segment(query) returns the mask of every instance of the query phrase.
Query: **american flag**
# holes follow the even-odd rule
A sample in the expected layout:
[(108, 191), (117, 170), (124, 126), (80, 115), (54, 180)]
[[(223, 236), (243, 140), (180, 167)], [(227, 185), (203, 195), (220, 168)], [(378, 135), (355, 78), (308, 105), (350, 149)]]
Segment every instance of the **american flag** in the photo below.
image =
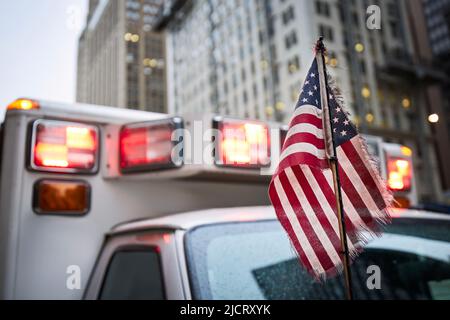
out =
[(350, 120), (348, 114), (342, 107), (341, 99), (329, 88), (327, 97), (321, 53), (318, 53), (307, 74), (281, 151), (280, 160), (269, 187), (269, 195), (279, 220), (287, 233), (303, 266), (316, 278), (325, 279), (339, 273), (343, 268), (343, 252), (341, 245), (333, 179), (329, 159), (333, 155), (331, 135), (334, 135), (340, 179), (348, 247), (351, 260), (357, 256), (368, 239), (367, 235), (372, 236), (378, 235), (380, 231), (379, 225), (389, 221), (389, 208), (391, 197), (369, 155), (364, 141)]

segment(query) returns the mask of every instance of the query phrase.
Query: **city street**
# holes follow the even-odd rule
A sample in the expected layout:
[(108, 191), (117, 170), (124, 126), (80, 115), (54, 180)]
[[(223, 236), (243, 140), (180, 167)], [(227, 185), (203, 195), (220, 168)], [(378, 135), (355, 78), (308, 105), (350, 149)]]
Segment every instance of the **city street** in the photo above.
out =
[[(450, 49), (450, 0), (17, 0), (0, 2), (1, 39), (0, 72), (0, 300), (181, 300), (172, 304), (154, 304), (155, 308), (174, 318), (211, 318), (246, 317), (270, 318), (297, 306), (276, 304), (274, 300), (450, 300)], [(202, 302), (188, 300), (220, 300)]]

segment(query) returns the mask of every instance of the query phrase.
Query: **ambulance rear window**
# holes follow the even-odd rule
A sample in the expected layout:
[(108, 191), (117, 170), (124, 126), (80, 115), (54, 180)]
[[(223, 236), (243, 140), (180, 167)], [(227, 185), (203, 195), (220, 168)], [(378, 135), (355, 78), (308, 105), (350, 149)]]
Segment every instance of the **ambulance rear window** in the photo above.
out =
[(129, 250), (116, 252), (110, 262), (99, 298), (102, 300), (160, 300), (165, 299), (163, 286), (162, 275), (158, 253), (151, 249), (140, 249), (136, 250)]

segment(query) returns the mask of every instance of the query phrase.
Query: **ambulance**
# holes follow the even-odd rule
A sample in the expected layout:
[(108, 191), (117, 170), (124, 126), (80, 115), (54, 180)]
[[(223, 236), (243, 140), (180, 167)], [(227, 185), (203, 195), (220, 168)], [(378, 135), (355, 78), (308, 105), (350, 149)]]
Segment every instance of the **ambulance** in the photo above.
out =
[[(18, 99), (8, 106), (0, 134), (0, 299), (212, 299), (315, 298), (316, 284), (303, 274), (297, 274), (311, 291), (282, 290), (270, 278), (282, 267), (286, 272), (298, 264), (287, 239), (277, 221), (267, 196), (267, 189), (283, 139), (283, 129), (277, 124), (206, 114), (198, 117), (186, 115), (182, 117), (127, 109), (81, 104), (65, 104), (29, 99)], [(391, 241), (375, 242), (373, 252), (388, 248), (392, 250), (415, 251), (409, 244), (431, 241), (425, 258), (441, 263), (444, 277), (449, 268), (441, 256), (450, 253), (448, 234), (450, 223), (444, 216), (399, 208), (397, 220), (403, 231), (391, 234)], [(380, 169), (395, 194), (406, 199), (400, 206), (416, 202), (410, 149), (373, 138), (368, 140), (382, 162)], [(410, 224), (417, 220), (423, 221), (423, 231), (433, 231), (435, 240), (420, 240)], [(331, 286), (318, 298), (339, 296), (339, 290)], [(229, 279), (238, 267), (247, 272), (242, 278)], [(410, 234), (413, 239), (409, 243), (402, 233)], [(435, 220), (441, 229), (434, 233)]]

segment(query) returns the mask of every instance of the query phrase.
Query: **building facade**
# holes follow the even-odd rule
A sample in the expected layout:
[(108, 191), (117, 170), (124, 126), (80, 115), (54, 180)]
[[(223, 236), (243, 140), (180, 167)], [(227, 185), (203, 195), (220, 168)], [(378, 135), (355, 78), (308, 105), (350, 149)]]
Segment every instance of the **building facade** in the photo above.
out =
[(426, 17), (426, 22), (428, 29), (428, 34), (431, 45), (432, 53), (435, 65), (445, 72), (448, 77), (447, 81), (442, 84), (441, 89), (444, 96), (443, 103), (443, 113), (440, 117), (444, 118), (448, 127), (448, 131), (450, 131), (450, 0), (423, 0)]
[[(169, 111), (174, 113), (209, 111), (224, 114), (268, 120), (284, 121), (289, 114), (290, 107), (296, 102), (304, 71), (312, 61), (312, 49), (319, 33), (317, 27), (310, 18), (316, 17), (320, 20), (339, 20), (338, 11), (332, 10), (331, 16), (318, 17), (315, 13), (314, 3), (308, 0), (290, 1), (280, 1), (274, 6), (275, 1), (203, 1), (184, 1), (175, 18), (167, 22), (167, 50), (169, 86)], [(341, 61), (341, 67), (334, 70), (344, 92), (349, 93), (348, 72), (339, 72), (346, 69), (345, 61)], [(343, 40), (340, 32), (335, 32), (329, 36), (334, 38), (327, 45), (331, 53), (343, 51)], [(171, 2), (166, 2), (167, 6), (171, 7)], [(310, 14), (305, 13), (306, 9)]]
[[(181, 1), (174, 0), (165, 2), (155, 26), (158, 30), (166, 30), (166, 43), (168, 86), (168, 112), (177, 114), (207, 112), (272, 121), (287, 122), (298, 96), (304, 75), (312, 60), (312, 49), (319, 35), (324, 36), (328, 52), (328, 69), (338, 84), (355, 121), (364, 133), (382, 136), (386, 141), (401, 143), (413, 148), (420, 198), (434, 200), (441, 199), (442, 191), (450, 187), (450, 174), (445, 168), (445, 152), (439, 152), (448, 141), (435, 134), (427, 119), (430, 104), (435, 104), (438, 97), (428, 94), (429, 87), (441, 77), (425, 60), (426, 53), (418, 54), (417, 38), (418, 28), (424, 27), (415, 22), (415, 14), (422, 12), (421, 1), (389, 0), (378, 1), (330, 0), (198, 0)], [(374, 3), (380, 11), (380, 29), (367, 28), (368, 7)]]
[(164, 35), (151, 30), (156, 14), (161, 6), (162, 0), (90, 0), (86, 26), (79, 39), (77, 81), (77, 101), (87, 103), (137, 109), (158, 112), (167, 112), (166, 97), (165, 54)]

